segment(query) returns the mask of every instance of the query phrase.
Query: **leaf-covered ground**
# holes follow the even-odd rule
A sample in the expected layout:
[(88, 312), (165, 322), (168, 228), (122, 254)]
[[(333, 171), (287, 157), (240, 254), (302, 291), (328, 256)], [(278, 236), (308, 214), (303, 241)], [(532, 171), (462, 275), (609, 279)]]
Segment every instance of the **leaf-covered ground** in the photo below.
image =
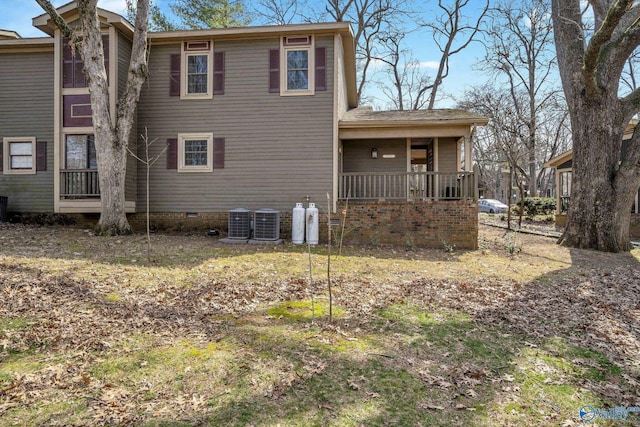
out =
[[(345, 425), (579, 425), (579, 408), (640, 407), (640, 253), (607, 254), (556, 247), (553, 240), (482, 227), (478, 251), (423, 250), (412, 248), (344, 248), (342, 255), (331, 259), (335, 320), (328, 322), (326, 247), (312, 249), (314, 285), (310, 287), (306, 247), (224, 245), (209, 237), (154, 235), (152, 261), (147, 265), (144, 236), (98, 237), (83, 229), (0, 225), (0, 425)], [(640, 425), (640, 413), (630, 413), (623, 425)], [(590, 425), (617, 425), (623, 421), (598, 418)], [(315, 292), (313, 317), (310, 295)]]

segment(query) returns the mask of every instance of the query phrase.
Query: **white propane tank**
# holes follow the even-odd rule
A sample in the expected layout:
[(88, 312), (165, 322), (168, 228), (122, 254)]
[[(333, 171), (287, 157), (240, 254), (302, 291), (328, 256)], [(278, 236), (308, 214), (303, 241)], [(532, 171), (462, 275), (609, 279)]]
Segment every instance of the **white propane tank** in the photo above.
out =
[(292, 216), (292, 240), (293, 244), (303, 244), (305, 236), (305, 210), (302, 203), (296, 203)]
[(319, 229), (318, 210), (315, 206), (315, 203), (309, 203), (309, 206), (306, 210), (306, 224), (307, 230), (306, 237), (308, 244), (313, 245), (317, 245), (319, 241)]

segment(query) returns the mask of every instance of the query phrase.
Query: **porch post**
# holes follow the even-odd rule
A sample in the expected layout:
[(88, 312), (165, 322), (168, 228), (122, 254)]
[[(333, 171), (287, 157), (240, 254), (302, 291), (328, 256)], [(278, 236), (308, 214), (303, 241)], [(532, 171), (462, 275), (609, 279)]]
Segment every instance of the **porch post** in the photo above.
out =
[(472, 171), (472, 154), (471, 149), (472, 151), (471, 137), (465, 137), (464, 139), (465, 151), (465, 166), (464, 170), (467, 171)]
[(556, 180), (556, 210), (557, 214), (561, 213), (561, 200), (560, 202), (561, 192), (560, 173), (557, 167), (555, 168)]
[(439, 200), (440, 196), (439, 197), (440, 191), (438, 171), (439, 173), (439, 138), (435, 137), (433, 141), (434, 163), (433, 167), (435, 172), (434, 181), (434, 200)]
[(412, 170), (411, 165), (411, 147), (412, 141), (409, 136), (406, 140), (406, 154), (407, 158), (406, 165), (406, 172), (407, 172), (405, 181), (407, 202), (412, 199), (411, 190), (411, 182), (412, 178), (411, 173)]
[(61, 157), (61, 114), (60, 107), (62, 103), (61, 100), (62, 74), (61, 70), (62, 64), (62, 46), (60, 29), (56, 29), (54, 33), (54, 101), (53, 110), (54, 114), (53, 133), (53, 147), (54, 151), (53, 172), (53, 179), (54, 183), (53, 194), (53, 204), (55, 213), (60, 212), (60, 179)]

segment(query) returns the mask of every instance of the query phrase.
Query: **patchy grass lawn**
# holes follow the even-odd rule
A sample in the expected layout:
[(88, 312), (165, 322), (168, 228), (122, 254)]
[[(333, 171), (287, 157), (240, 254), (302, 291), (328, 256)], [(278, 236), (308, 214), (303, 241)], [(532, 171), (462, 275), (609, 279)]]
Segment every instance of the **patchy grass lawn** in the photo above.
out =
[[(328, 322), (326, 248), (313, 248), (313, 286), (308, 284), (308, 256), (303, 246), (226, 246), (209, 237), (154, 235), (152, 263), (147, 266), (144, 236), (98, 237), (83, 229), (3, 225), (0, 229), (0, 425), (185, 425), (323, 426), (580, 425), (580, 407), (606, 408), (640, 406), (640, 253), (613, 255), (557, 247), (551, 239), (525, 235), (505, 235), (503, 231), (481, 227), (479, 251), (453, 251), (394, 248), (343, 248), (342, 256), (331, 258), (335, 321)], [(640, 413), (630, 413), (623, 425), (640, 425)], [(622, 425), (622, 420), (597, 419), (590, 425)]]

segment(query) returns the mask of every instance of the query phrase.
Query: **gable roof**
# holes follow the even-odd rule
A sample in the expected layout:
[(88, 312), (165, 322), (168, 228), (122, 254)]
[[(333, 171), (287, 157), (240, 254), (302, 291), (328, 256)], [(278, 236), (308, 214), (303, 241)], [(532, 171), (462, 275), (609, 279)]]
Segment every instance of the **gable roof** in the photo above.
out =
[[(101, 21), (110, 24), (119, 29), (129, 36), (132, 36), (134, 29), (133, 25), (130, 22), (120, 15), (110, 11), (101, 8), (97, 8), (98, 16)], [(44, 32), (50, 36), (54, 35), (56, 27), (52, 20), (46, 12), (32, 19), (33, 26)], [(58, 12), (67, 22), (77, 16), (77, 1), (72, 1), (55, 9), (58, 11)]]

